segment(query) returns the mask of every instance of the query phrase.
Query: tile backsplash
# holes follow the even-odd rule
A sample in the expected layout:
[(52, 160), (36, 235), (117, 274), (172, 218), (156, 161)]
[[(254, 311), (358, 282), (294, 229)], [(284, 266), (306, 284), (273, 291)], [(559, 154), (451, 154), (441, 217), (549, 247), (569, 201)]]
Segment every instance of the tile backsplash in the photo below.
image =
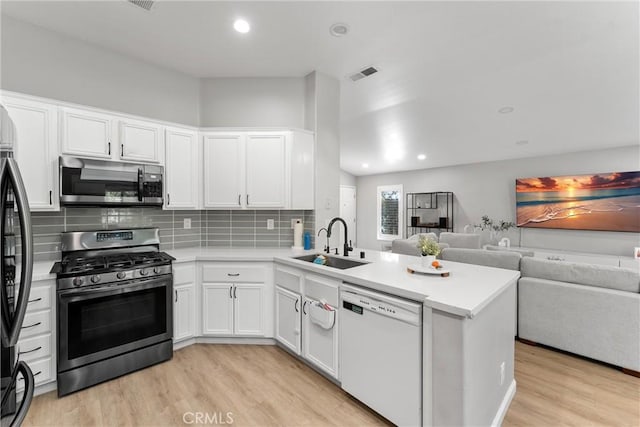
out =
[[(166, 211), (159, 208), (140, 207), (122, 208), (74, 208), (62, 208), (60, 212), (32, 212), (35, 260), (52, 260), (60, 257), (60, 233), (64, 231), (72, 231), (145, 227), (157, 227), (160, 231), (161, 250), (177, 249), (191, 247), (288, 247), (293, 245), (293, 230), (291, 226), (291, 219), (301, 219), (304, 223), (304, 230), (309, 232), (314, 240), (314, 210), (273, 210), (191, 211)], [(274, 219), (274, 227), (271, 231), (267, 229), (267, 219)], [(191, 220), (191, 229), (184, 229), (185, 218)]]

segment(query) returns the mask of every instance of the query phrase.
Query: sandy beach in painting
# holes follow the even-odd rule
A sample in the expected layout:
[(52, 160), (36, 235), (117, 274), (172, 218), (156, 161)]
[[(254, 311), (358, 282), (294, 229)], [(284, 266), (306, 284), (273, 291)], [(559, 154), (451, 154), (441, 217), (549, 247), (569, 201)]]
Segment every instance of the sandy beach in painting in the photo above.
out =
[(517, 225), (521, 227), (571, 229), (582, 230), (596, 230), (640, 232), (640, 171), (631, 173), (624, 173), (626, 180), (615, 186), (611, 185), (607, 186), (608, 182), (614, 183), (622, 174), (617, 173), (589, 176), (521, 179), (517, 181)]

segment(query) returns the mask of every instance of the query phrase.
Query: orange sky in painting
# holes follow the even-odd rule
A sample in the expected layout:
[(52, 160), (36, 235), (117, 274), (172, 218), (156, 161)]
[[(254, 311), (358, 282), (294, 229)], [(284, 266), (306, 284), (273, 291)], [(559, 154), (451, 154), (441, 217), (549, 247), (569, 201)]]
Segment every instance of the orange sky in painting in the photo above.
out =
[(517, 192), (565, 191), (592, 189), (608, 189), (621, 188), (640, 187), (640, 171), (634, 172), (619, 172), (588, 175), (567, 176), (553, 177), (543, 177), (519, 179), (516, 180), (516, 188)]

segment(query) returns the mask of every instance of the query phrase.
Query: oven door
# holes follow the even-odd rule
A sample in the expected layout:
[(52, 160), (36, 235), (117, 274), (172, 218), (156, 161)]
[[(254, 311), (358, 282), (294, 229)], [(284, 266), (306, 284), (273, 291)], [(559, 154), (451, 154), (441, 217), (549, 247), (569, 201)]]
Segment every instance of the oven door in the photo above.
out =
[(59, 291), (57, 296), (58, 304), (58, 372), (64, 371), (161, 342), (172, 338), (172, 275), (165, 275), (146, 279), (140, 279), (111, 285), (88, 288)]

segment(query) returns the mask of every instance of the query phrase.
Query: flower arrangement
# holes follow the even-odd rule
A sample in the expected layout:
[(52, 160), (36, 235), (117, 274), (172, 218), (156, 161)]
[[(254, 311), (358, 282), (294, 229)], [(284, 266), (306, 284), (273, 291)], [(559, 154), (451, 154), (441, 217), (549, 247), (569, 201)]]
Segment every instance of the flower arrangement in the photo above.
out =
[(440, 247), (436, 241), (426, 236), (421, 235), (418, 241), (417, 248), (420, 249), (422, 256), (436, 256), (440, 254)]
[(510, 229), (515, 227), (515, 222), (500, 220), (496, 222), (490, 218), (485, 214), (481, 219), (481, 223), (475, 225), (476, 228), (480, 228), (482, 230), (490, 230), (495, 232), (506, 231)]

